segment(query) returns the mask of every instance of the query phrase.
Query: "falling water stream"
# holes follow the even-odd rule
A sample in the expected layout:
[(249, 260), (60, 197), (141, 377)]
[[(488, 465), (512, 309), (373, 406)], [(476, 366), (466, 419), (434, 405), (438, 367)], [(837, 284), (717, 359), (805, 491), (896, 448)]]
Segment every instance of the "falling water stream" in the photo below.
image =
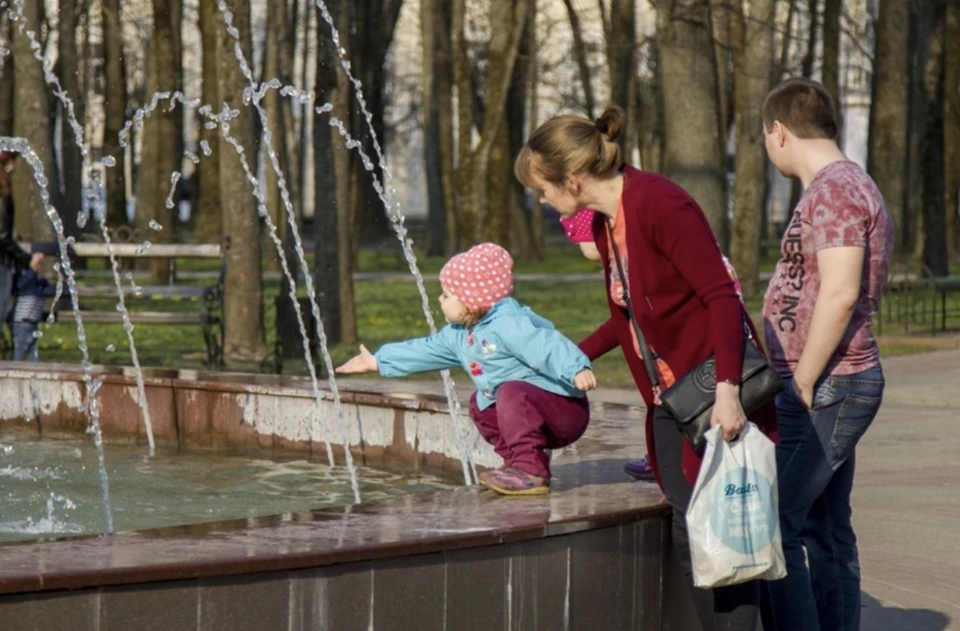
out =
[[(284, 86), (276, 77), (258, 85), (240, 46), (239, 33), (232, 23), (232, 14), (221, 0), (217, 2), (228, 32), (234, 39), (234, 53), (249, 86), (243, 90), (243, 104), (256, 108), (262, 125), (263, 141), (276, 176), (314, 318), (318, 324), (319, 342), (340, 424), (341, 436), (355, 501), (360, 502), (359, 486), (349, 447), (349, 434), (317, 301), (316, 294), (289, 194), (275, 149), (262, 101), (269, 89), (280, 90), (281, 95), (298, 99), (301, 104), (313, 103), (313, 97), (293, 86)], [(51, 205), (43, 165), (25, 139), (0, 137), (0, 149), (19, 152), (33, 168), (46, 213), (56, 232), (62, 260), (55, 266), (58, 276), (57, 297), (61, 294), (65, 280), (72, 301), (84, 371), (88, 411), (97, 449), (106, 521), (106, 532), (112, 532), (113, 524), (96, 393), (101, 384), (99, 379), (93, 379), (85, 333), (79, 308), (76, 280), (68, 258), (68, 248), (73, 239), (65, 237), (60, 216)], [(354, 88), (359, 105), (367, 124), (380, 171), (379, 179), (374, 164), (358, 139), (353, 138), (338, 118), (330, 116), (328, 124), (336, 128), (348, 147), (358, 151), (364, 168), (373, 175), (373, 186), (399, 239), (421, 297), (423, 311), (431, 332), (437, 331), (422, 277), (408, 236), (388, 165), (375, 132), (360, 81), (354, 77), (334, 22), (323, 0), (315, 0), (317, 8), (328, 25), (344, 71)], [(45, 80), (61, 104), (83, 159), (82, 172), (90, 175), (90, 186), (87, 194), (107, 248), (118, 297), (117, 305), (129, 343), (150, 452), (154, 454), (154, 441), (142, 374), (133, 337), (133, 327), (124, 300), (124, 290), (106, 222), (105, 201), (100, 191), (102, 171), (92, 168), (82, 126), (74, 114), (74, 105), (54, 74), (52, 61), (45, 59), (34, 32), (26, 31), (33, 55), (43, 66)], [(211, 105), (186, 100), (181, 93), (158, 92), (150, 97), (149, 104), (139, 109), (119, 134), (120, 145), (125, 148), (131, 128), (141, 129), (145, 120), (165, 100), (171, 108), (178, 102), (198, 110), (206, 119), (208, 128), (219, 127), (223, 138), (236, 150), (278, 253), (292, 299), (296, 304), (296, 280), (291, 272), (276, 226), (265, 210), (265, 195), (245, 156), (242, 145), (229, 134), (230, 121), (239, 113), (226, 106), (216, 115)], [(476, 478), (476, 469), (468, 446), (462, 413), (449, 371), (441, 371), (466, 484)], [(300, 309), (294, 309), (304, 343), (305, 355), (318, 408), (322, 399), (315, 366), (309, 350), (309, 338)], [(13, 0), (13, 7), (7, 9), (12, 21), (24, 32), (22, 8), (24, 0)], [(169, 209), (181, 173), (176, 171), (171, 175), (170, 190), (166, 203)], [(99, 163), (103, 170), (117, 165), (114, 156), (105, 156)], [(315, 113), (331, 115), (333, 105), (327, 103), (314, 107)], [(82, 228), (88, 220), (80, 209), (76, 223)], [(207, 143), (201, 141), (200, 148), (205, 157), (212, 153)], [(334, 464), (331, 446), (327, 439), (326, 447), (329, 463)], [(202, 158), (186, 151), (185, 156), (196, 164)], [(138, 255), (151, 246), (146, 240), (138, 249)], [(0, 48), (0, 62), (10, 52)], [(140, 289), (131, 280), (133, 291), (139, 296)], [(160, 230), (162, 226), (151, 221), (151, 229)], [(0, 1), (0, 10), (8, 3)]]

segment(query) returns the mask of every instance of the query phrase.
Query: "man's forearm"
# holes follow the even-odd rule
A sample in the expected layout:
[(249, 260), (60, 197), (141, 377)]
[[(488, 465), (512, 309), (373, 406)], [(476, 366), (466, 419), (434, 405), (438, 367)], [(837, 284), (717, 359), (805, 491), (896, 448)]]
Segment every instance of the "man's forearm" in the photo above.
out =
[(812, 386), (820, 377), (843, 338), (853, 314), (855, 303), (841, 298), (820, 295), (815, 306), (806, 342), (794, 373), (794, 380), (800, 386)]

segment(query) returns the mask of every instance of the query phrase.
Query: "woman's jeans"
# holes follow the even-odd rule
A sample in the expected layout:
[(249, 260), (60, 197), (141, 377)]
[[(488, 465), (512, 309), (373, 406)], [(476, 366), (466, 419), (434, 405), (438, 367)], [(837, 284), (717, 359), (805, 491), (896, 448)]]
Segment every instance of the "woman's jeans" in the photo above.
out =
[[(779, 506), (783, 547), (788, 573), (785, 579), (770, 583), (778, 629), (793, 631), (847, 631), (860, 629), (860, 570), (856, 540), (851, 523), (851, 495), (855, 465), (855, 447), (875, 418), (881, 403), (884, 386), (883, 370), (878, 366), (856, 374), (824, 377), (816, 386), (812, 408), (808, 410), (796, 393), (791, 379), (777, 399), (779, 440), (777, 451), (779, 486)], [(809, 570), (805, 561), (804, 548), (809, 562)]]
[(656, 453), (665, 497), (673, 509), (672, 520), (673, 549), (692, 592), (695, 609), (704, 631), (755, 631), (758, 623), (760, 594), (759, 581), (755, 580), (735, 585), (710, 589), (694, 588), (689, 539), (686, 524), (686, 513), (693, 490), (682, 471), (681, 462), (684, 438), (671, 415), (662, 408), (657, 406), (654, 413), (654, 434)]
[(39, 338), (37, 335), (38, 327), (38, 323), (32, 322), (12, 322), (12, 330), (14, 341), (14, 361), (39, 361), (38, 353), (39, 347)]

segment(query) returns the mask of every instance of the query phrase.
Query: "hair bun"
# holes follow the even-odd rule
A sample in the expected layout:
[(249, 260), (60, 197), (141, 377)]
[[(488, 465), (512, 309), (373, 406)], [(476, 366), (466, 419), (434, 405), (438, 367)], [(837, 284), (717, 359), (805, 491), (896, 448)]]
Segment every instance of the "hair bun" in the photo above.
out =
[(609, 130), (607, 123), (601, 118), (597, 118), (594, 122), (597, 129), (600, 133), (605, 135), (608, 134)]

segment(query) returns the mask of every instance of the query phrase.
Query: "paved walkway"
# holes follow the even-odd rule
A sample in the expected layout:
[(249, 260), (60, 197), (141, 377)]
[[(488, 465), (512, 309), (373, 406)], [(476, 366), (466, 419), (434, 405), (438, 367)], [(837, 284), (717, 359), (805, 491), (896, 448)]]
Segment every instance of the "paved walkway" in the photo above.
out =
[[(960, 397), (960, 350), (946, 350), (918, 355), (892, 358), (884, 362), (887, 384), (883, 409), (858, 449), (857, 475), (853, 501), (855, 526), (859, 537), (863, 578), (863, 631), (960, 631), (960, 422)], [(627, 452), (643, 455), (641, 427), (642, 409), (625, 410), (618, 405), (597, 424), (608, 426), (601, 434), (618, 439), (607, 447), (620, 459)], [(385, 380), (341, 380), (343, 389), (376, 387), (379, 391), (443, 393), (438, 380), (414, 383)], [(602, 409), (604, 403), (635, 405), (640, 402), (633, 391), (601, 389), (590, 395), (595, 407)], [(471, 391), (462, 383), (459, 392), (462, 400)], [(636, 426), (625, 418), (637, 418)], [(630, 442), (637, 447), (623, 449)]]

